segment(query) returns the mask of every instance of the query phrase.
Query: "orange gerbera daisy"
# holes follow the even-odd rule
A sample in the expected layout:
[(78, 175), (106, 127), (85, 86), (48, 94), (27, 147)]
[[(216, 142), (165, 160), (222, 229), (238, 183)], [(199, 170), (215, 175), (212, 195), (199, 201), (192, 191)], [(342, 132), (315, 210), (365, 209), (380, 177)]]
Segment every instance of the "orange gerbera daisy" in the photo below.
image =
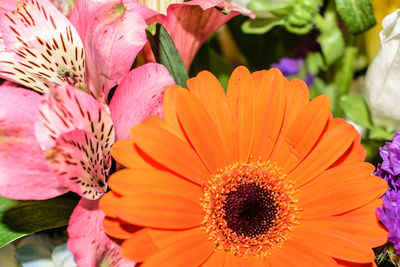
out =
[(232, 73), (226, 94), (216, 78), (207, 71), (187, 81), (190, 91), (174, 85), (167, 90), (164, 102), (165, 120), (153, 116), (131, 129), (132, 139), (118, 142), (112, 147), (112, 154), (116, 160), (127, 168), (112, 175), (109, 181), (110, 191), (101, 200), (101, 208), (107, 215), (104, 221), (105, 230), (111, 236), (122, 240), (122, 256), (143, 263), (143, 267), (150, 266), (324, 266), (373, 264), (374, 254), (371, 248), (386, 243), (386, 233), (377, 222), (375, 210), (380, 204), (379, 197), (387, 190), (384, 180), (371, 175), (375, 167), (364, 162), (365, 152), (360, 143), (360, 137), (353, 127), (342, 119), (332, 119), (329, 97), (321, 95), (310, 102), (307, 86), (297, 79), (288, 82), (277, 69), (250, 74), (246, 68), (240, 66)]

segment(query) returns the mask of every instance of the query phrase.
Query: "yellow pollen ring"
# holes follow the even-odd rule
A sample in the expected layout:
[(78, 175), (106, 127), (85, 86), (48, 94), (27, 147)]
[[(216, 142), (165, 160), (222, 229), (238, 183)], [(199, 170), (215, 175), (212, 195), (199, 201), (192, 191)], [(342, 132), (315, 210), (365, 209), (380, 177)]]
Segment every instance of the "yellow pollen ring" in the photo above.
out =
[[(293, 225), (297, 223), (297, 219), (296, 215), (297, 211), (296, 203), (293, 199), (294, 192), (293, 183), (284, 182), (286, 176), (276, 164), (269, 162), (255, 162), (242, 164), (236, 163), (228, 166), (211, 177), (207, 185), (203, 187), (204, 194), (201, 200), (202, 206), (205, 212), (202, 229), (209, 235), (209, 239), (215, 242), (217, 248), (231, 253), (236, 256), (240, 256), (253, 257), (251, 256), (264, 257), (270, 255), (272, 250), (277, 247), (281, 247), (284, 241), (287, 240)], [(226, 212), (224, 208), (229, 193), (235, 191), (241, 186), (250, 184), (257, 186), (263, 190), (267, 190), (273, 201), (274, 207), (276, 210), (272, 226), (268, 228), (266, 232), (252, 237), (237, 233), (228, 227), (228, 224), (225, 218)]]

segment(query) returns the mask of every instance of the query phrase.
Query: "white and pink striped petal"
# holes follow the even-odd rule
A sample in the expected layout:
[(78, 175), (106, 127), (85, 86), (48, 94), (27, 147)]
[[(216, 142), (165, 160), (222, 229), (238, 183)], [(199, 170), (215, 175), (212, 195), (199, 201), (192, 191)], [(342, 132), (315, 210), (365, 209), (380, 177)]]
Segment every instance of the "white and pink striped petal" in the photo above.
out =
[(116, 132), (116, 139), (119, 140), (129, 138), (129, 128), (137, 124), (150, 115), (163, 116), (163, 98), (166, 88), (175, 84), (174, 80), (166, 68), (162, 65), (154, 63), (149, 63), (132, 70), (118, 86), (109, 105)]
[(10, 198), (17, 199), (45, 199), (55, 197), (69, 191), (59, 181), (56, 173), (52, 171), (46, 160), (43, 152), (36, 141), (33, 126), (37, 120), (39, 114), (38, 110), (40, 101), (40, 95), (32, 91), (26, 89), (10, 86), (0, 86), (0, 189), (0, 195)]
[(38, 141), (44, 150), (54, 147), (58, 138), (63, 134), (77, 129), (86, 131), (92, 134), (99, 144), (99, 148), (102, 153), (104, 168), (107, 172), (111, 165), (111, 159), (109, 150), (115, 139), (115, 135), (113, 123), (108, 111), (108, 107), (102, 105), (90, 95), (72, 86), (57, 86), (45, 95), (42, 100), (40, 107), (40, 113), (41, 117), (40, 122), (35, 125), (36, 135)]
[(43, 93), (47, 91), (50, 87), (44, 81), (33, 74), (27, 71), (22, 65), (15, 61), (15, 57), (13, 53), (6, 50), (5, 44), (0, 31), (0, 77), (4, 78), (10, 81), (21, 84), (25, 86), (33, 89), (38, 92)]
[(93, 201), (82, 199), (73, 212), (70, 218), (68, 229), (67, 229), (69, 237), (67, 247), (73, 253), (75, 261), (79, 266), (92, 267), (102, 266), (107, 267), (134, 267), (136, 263), (131, 261), (121, 258), (120, 251), (120, 246), (108, 237), (105, 233), (103, 227), (103, 219), (105, 216), (98, 206), (98, 201)]
[(84, 130), (78, 130), (78, 129), (63, 134), (59, 136), (54, 147), (47, 151), (47, 158), (54, 170), (58, 174), (61, 183), (70, 190), (87, 199), (97, 199), (106, 192), (107, 188), (106, 183), (106, 173), (103, 161), (103, 154), (98, 141), (92, 134)]
[[(55, 84), (67, 85), (68, 84), (84, 86), (85, 81), (84, 68), (85, 70), (84, 61), (85, 57), (83, 45), (77, 32), (67, 18), (63, 15), (47, 0), (6, 0), (8, 7), (14, 2), (14, 8), (8, 10), (0, 9), (0, 31), (5, 44), (6, 52), (13, 56), (6, 62), (1, 59), (0, 64), (5, 65), (13, 69), (17, 68), (21, 70), (25, 73), (29, 73), (29, 77), (37, 83), (43, 83), (48, 86), (38, 86), (40, 89), (29, 85), (33, 89), (39, 91), (46, 91)], [(0, 75), (9, 79), (11, 74), (12, 79), (26, 85), (26, 81), (21, 81), (21, 77), (2, 71)]]
[(110, 89), (121, 82), (123, 78), (129, 71), (137, 55), (147, 41), (145, 33), (146, 24), (141, 15), (124, 0), (99, 0), (95, 1), (87, 0), (78, 0), (71, 14), (70, 19), (72, 23), (78, 31), (84, 45), (86, 54), (86, 71), (88, 87), (95, 92), (95, 97), (102, 96), (107, 97)]

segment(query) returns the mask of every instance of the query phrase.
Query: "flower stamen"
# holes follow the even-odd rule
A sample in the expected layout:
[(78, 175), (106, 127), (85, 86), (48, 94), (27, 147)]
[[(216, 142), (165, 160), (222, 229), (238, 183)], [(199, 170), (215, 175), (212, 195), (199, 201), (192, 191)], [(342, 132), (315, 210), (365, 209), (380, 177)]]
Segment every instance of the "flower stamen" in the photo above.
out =
[(297, 220), (296, 214), (297, 208), (292, 196), (295, 191), (291, 183), (284, 182), (285, 176), (275, 164), (268, 162), (254, 162), (243, 164), (237, 163), (229, 166), (215, 174), (203, 189), (204, 193), (202, 204), (205, 214), (202, 228), (209, 234), (211, 240), (215, 242), (218, 248), (231, 253), (236, 256), (269, 256), (274, 247), (280, 247), (287, 238), (290, 231)]

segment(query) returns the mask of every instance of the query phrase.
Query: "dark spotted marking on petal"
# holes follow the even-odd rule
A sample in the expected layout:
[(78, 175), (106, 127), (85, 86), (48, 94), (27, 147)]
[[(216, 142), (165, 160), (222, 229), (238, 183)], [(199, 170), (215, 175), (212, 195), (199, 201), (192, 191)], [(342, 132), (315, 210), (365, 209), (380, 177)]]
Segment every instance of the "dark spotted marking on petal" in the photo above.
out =
[[(54, 157), (50, 158), (49, 160), (53, 168), (58, 174), (62, 183), (66, 186), (68, 186), (70, 190), (75, 192), (88, 199), (97, 199), (106, 191), (107, 187), (105, 181), (106, 179), (104, 169), (104, 163), (102, 160), (101, 150), (96, 153), (88, 146), (93, 146), (97, 141), (92, 134), (83, 130), (74, 130), (60, 136), (57, 140), (55, 145), (52, 149), (54, 152)], [(100, 160), (94, 160), (94, 158), (98, 158)], [(87, 153), (82, 153), (84, 151)]]
[[(41, 122), (43, 126), (41, 130), (40, 136), (47, 136), (52, 140), (57, 140), (66, 133), (79, 129), (88, 133), (81, 136), (81, 140), (69, 139), (68, 142), (65, 138), (60, 140), (75, 148), (75, 149), (81, 157), (79, 160), (76, 155), (63, 153), (63, 160), (55, 158), (66, 166), (72, 167), (79, 165), (82, 172), (86, 173), (86, 182), (89, 180), (93, 182), (99, 181), (98, 177), (106, 177), (111, 166), (111, 160), (110, 149), (115, 137), (114, 129), (110, 115), (106, 109), (107, 107), (100, 104), (92, 97), (88, 94), (71, 86), (67, 87), (57, 87), (47, 94), (40, 106), (39, 113), (42, 119)], [(69, 177), (82, 177), (79, 175), (72, 175), (68, 173)], [(50, 143), (49, 146), (51, 149), (54, 145)], [(107, 135), (107, 140), (103, 140), (105, 135)]]
[[(0, 65), (0, 76), (7, 78), (20, 83), (40, 92), (44, 92), (58, 84), (63, 85), (70, 84), (85, 83), (84, 70), (84, 52), (83, 45), (78, 34), (68, 20), (60, 15), (52, 5), (39, 0), (19, 0), (16, 5), (16, 10), (5, 12), (1, 20), (5, 34), (9, 40), (8, 53), (16, 55), (15, 57), (7, 56), (13, 59), (13, 65), (18, 68), (23, 70), (29, 75), (30, 79), (23, 77), (22, 73), (15, 73), (13, 69), (3, 69)], [(68, 69), (65, 76), (59, 74), (59, 68)], [(3, 55), (0, 55), (0, 60), (2, 60)], [(0, 49), (2, 41), (0, 39)], [(77, 57), (80, 52), (81, 56)]]

